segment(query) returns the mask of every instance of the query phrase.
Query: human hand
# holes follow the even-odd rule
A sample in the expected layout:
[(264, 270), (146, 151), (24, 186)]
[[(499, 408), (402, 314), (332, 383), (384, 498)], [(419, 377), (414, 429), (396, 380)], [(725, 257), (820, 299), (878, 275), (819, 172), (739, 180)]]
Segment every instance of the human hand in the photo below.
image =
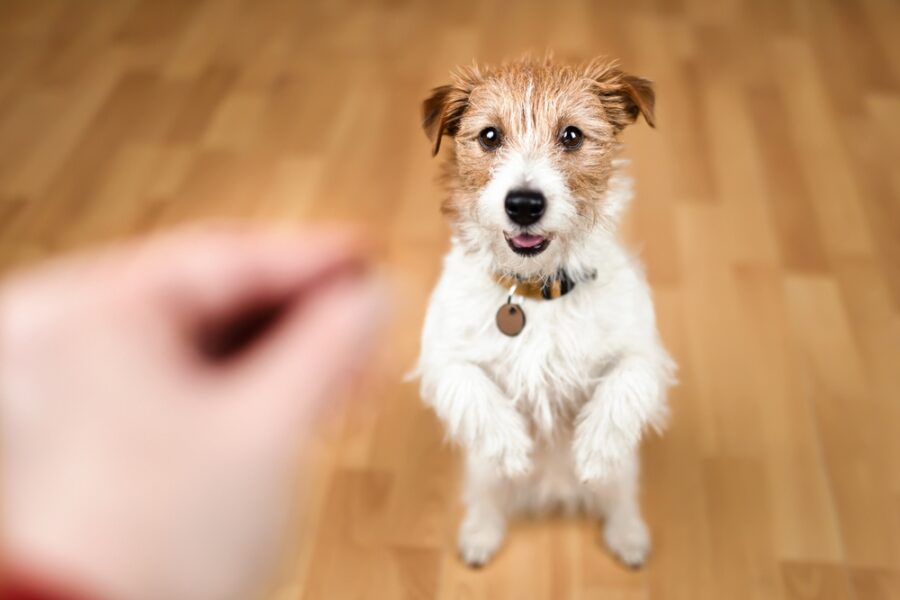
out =
[(264, 233), (247, 229), (208, 228), (183, 231), (57, 262), (10, 280), (0, 291), (0, 463), (3, 553), (27, 568), (69, 582), (103, 599), (216, 599), (252, 597), (274, 562), (287, 519), (298, 444), (321, 410), (365, 363), (379, 329), (382, 294), (376, 280), (365, 272), (362, 246), (345, 232)]

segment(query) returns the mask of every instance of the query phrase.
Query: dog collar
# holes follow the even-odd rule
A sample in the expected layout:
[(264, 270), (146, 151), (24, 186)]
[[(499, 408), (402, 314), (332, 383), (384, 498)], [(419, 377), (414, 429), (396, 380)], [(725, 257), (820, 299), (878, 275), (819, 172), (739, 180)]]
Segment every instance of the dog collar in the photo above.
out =
[(501, 333), (511, 337), (517, 336), (524, 329), (526, 322), (525, 312), (520, 304), (513, 301), (516, 296), (539, 300), (553, 300), (568, 294), (575, 286), (575, 282), (564, 269), (560, 269), (553, 277), (530, 280), (523, 280), (514, 276), (494, 274), (494, 279), (497, 283), (509, 290), (507, 302), (500, 307), (496, 314), (496, 324)]
[(547, 278), (524, 280), (515, 276), (495, 274), (494, 279), (498, 284), (507, 289), (516, 288), (510, 295), (517, 295), (526, 298), (540, 300), (551, 300), (559, 298), (569, 293), (575, 286), (575, 282), (564, 269), (560, 269), (553, 277)]

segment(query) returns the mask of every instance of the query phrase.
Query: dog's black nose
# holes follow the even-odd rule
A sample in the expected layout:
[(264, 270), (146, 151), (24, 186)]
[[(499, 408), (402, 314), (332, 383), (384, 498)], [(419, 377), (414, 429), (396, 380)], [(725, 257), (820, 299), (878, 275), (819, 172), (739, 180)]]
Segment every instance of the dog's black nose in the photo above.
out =
[(505, 201), (505, 210), (510, 219), (517, 224), (523, 226), (531, 225), (537, 222), (545, 212), (546, 201), (544, 196), (541, 192), (528, 190), (512, 190), (507, 195)]

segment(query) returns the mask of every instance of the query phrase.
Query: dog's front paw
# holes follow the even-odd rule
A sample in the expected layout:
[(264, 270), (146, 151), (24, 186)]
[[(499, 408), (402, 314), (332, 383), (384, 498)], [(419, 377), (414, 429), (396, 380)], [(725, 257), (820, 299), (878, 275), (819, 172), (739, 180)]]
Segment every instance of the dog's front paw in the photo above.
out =
[(603, 482), (612, 479), (626, 467), (634, 455), (637, 442), (626, 439), (618, 432), (601, 428), (587, 428), (582, 425), (578, 426), (573, 444), (574, 461), (577, 475), (583, 482), (596, 481)]
[(533, 442), (524, 425), (517, 414), (512, 413), (497, 416), (489, 435), (484, 435), (479, 441), (479, 445), (473, 450), (485, 459), (502, 475), (509, 478), (521, 477), (528, 474), (532, 468), (531, 454), (533, 449)]
[(488, 453), (488, 457), (499, 472), (506, 477), (511, 478), (522, 477), (530, 473), (532, 466), (531, 454), (533, 447), (533, 443), (530, 437), (523, 431), (518, 431), (513, 435), (508, 435), (502, 443), (498, 444)]
[(604, 527), (604, 539), (607, 546), (613, 554), (627, 566), (631, 568), (639, 568), (645, 563), (651, 548), (651, 542), (649, 532), (642, 519), (637, 515), (620, 515), (609, 518)]
[(516, 444), (505, 449), (501, 456), (497, 458), (495, 464), (498, 469), (505, 477), (512, 478), (524, 477), (530, 473), (532, 469), (531, 452), (531, 444), (529, 440), (529, 444)]

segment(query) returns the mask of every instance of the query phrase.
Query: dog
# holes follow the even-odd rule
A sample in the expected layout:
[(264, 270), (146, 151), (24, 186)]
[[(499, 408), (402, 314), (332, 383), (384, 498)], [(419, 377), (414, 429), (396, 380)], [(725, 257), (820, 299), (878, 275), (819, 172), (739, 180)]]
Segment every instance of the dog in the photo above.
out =
[(464, 517), (459, 530), (458, 553), (468, 565), (483, 566), (501, 548), (509, 518), (518, 514), (583, 510), (604, 520), (604, 539), (610, 551), (631, 568), (644, 564), (650, 550), (650, 536), (638, 506), (639, 442), (647, 428), (662, 430), (667, 414), (666, 390), (673, 382), (675, 366), (658, 336), (650, 290), (640, 265), (615, 238), (618, 223), (632, 195), (631, 182), (622, 172), (620, 133), (641, 116), (654, 127), (654, 91), (650, 81), (623, 72), (614, 61), (599, 59), (577, 67), (558, 63), (551, 58), (524, 58), (494, 67), (473, 66), (456, 70), (450, 84), (435, 88), (423, 104), (423, 126), (436, 156), (445, 138), (453, 142), (442, 176), (448, 193), (441, 209), (452, 225), (451, 245), (427, 309), (415, 375), (420, 378), (422, 399), (434, 409), (450, 438), (465, 448)]

